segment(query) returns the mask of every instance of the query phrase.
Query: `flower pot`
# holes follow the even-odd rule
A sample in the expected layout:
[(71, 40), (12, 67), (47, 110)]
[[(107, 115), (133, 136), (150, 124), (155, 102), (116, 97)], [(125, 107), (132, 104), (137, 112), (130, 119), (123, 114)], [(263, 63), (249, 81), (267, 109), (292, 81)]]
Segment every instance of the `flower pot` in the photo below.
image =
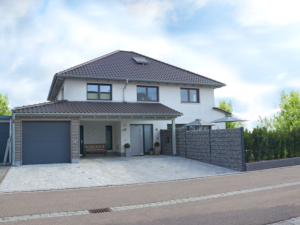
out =
[(160, 147), (155, 147), (155, 151), (154, 154), (159, 154)]
[(131, 156), (131, 148), (125, 148), (125, 157), (127, 157)]

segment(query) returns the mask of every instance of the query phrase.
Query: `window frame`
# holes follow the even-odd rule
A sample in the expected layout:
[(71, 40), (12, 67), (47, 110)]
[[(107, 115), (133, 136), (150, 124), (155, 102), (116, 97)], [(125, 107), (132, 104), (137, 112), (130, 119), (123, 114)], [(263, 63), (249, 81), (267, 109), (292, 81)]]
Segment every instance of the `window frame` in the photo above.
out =
[[(86, 91), (87, 95), (87, 100), (96, 101), (112, 101), (112, 84), (108, 84), (102, 83), (101, 84), (97, 83), (87, 83), (87, 87)], [(89, 99), (88, 96), (89, 93), (95, 93), (97, 92), (89, 91), (88, 90), (88, 86), (90, 85), (97, 85), (98, 89), (97, 93), (98, 97), (97, 99)], [(100, 87), (101, 85), (108, 86), (110, 86), (110, 92), (100, 92)], [(101, 93), (108, 94), (110, 94), (110, 99), (100, 99), (100, 95)]]
[[(159, 87), (157, 86), (151, 86), (137, 85), (136, 94), (137, 92), (137, 101), (140, 102), (159, 102)], [(146, 95), (148, 99), (148, 88), (156, 88), (157, 100), (138, 100), (138, 87), (141, 87), (146, 88)]]
[[(199, 89), (195, 88), (180, 88), (180, 99), (181, 97), (181, 90), (187, 90), (188, 92), (188, 101), (182, 101), (182, 100), (181, 98), (181, 103), (200, 103), (200, 97), (199, 92), (200, 94)], [(190, 92), (191, 90), (195, 90), (196, 91), (197, 101), (190, 101)]]

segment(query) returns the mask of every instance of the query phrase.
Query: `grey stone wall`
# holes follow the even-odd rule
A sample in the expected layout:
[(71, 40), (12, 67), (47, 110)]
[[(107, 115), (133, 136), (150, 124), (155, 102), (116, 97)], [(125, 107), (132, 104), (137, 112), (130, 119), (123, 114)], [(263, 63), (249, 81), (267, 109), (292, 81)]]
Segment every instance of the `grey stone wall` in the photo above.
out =
[[(207, 131), (186, 131), (183, 129), (176, 129), (176, 155), (187, 158), (224, 167), (235, 170), (241, 171), (245, 171), (244, 134), (243, 127), (238, 129), (211, 130)], [(172, 155), (172, 151), (171, 130), (161, 130), (162, 154)], [(166, 143), (165, 141), (168, 136), (170, 141), (171, 142)]]
[(161, 154), (166, 155), (173, 155), (172, 146), (172, 130), (168, 129), (166, 130), (160, 130), (161, 149)]
[(291, 166), (300, 165), (300, 157), (294, 157), (296, 158), (279, 159), (264, 161), (248, 163), (246, 163), (246, 170), (248, 171), (252, 171), (266, 169), (282, 167)]

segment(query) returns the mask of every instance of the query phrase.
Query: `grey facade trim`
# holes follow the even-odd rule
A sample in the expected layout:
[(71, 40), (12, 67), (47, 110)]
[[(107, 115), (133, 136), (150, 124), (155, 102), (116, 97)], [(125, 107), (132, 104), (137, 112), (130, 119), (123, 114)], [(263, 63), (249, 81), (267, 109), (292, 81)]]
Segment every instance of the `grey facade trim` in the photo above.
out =
[(126, 157), (126, 154), (124, 153), (119, 152), (115, 152), (113, 153), (117, 156), (124, 157)]
[(72, 157), (71, 161), (72, 165), (74, 163), (79, 163), (79, 158), (73, 159)]

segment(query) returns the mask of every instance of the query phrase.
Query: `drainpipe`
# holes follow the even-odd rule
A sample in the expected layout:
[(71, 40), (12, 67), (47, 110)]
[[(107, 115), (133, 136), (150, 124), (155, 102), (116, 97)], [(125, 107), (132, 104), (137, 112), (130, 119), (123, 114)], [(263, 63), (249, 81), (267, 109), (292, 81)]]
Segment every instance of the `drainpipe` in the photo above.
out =
[(13, 140), (12, 143), (13, 147), (12, 145), (12, 164), (14, 167), (15, 163), (15, 115), (16, 114), (12, 113), (12, 121), (13, 127), (12, 136)]
[(129, 79), (126, 79), (126, 83), (123, 90), (123, 102), (126, 103), (125, 96), (125, 90), (128, 84)]

